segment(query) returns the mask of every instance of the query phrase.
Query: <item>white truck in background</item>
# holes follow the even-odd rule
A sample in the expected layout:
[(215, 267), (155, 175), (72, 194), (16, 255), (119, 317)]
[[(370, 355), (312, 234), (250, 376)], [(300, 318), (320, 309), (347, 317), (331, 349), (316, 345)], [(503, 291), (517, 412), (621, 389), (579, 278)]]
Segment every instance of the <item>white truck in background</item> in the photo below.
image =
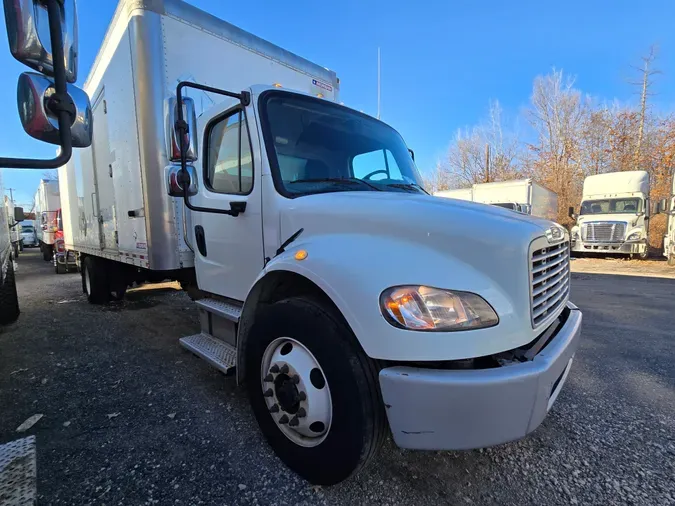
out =
[(672, 182), (671, 193), (669, 197), (658, 202), (657, 213), (665, 213), (667, 216), (666, 231), (664, 237), (663, 250), (663, 254), (667, 259), (668, 265), (675, 266), (675, 173), (672, 177)]
[(553, 221), (557, 221), (558, 207), (558, 199), (556, 193), (537, 183), (532, 178), (527, 179), (475, 184), (470, 188), (436, 192), (435, 196), (465, 200), (497, 206)]
[(60, 201), (59, 184), (58, 180), (41, 179), (34, 198), (34, 208), (36, 220), (36, 233), (39, 243), (39, 247), (45, 261), (52, 261), (54, 253), (54, 248), (56, 237), (58, 230), (58, 221), (59, 211), (61, 206)]
[(15, 220), (15, 207), (14, 203), (9, 196), (5, 195), (3, 204), (6, 210), (6, 215), (8, 219), (8, 223), (10, 236), (10, 240), (13, 251), (13, 255), (15, 259), (18, 259), (23, 248), (22, 243), (22, 230), (21, 223)]
[(578, 215), (570, 208), (570, 216), (576, 220), (576, 225), (572, 228), (571, 235), (572, 252), (579, 254), (591, 253), (635, 255), (642, 259), (647, 259), (649, 250), (649, 222), (650, 212), (649, 199), (650, 185), (649, 174), (645, 171), (623, 171), (587, 176), (584, 181), (581, 206)]
[[(433, 198), (423, 190), (419, 173), (401, 136), (387, 124), (339, 104), (336, 74), (178, 0), (121, 0), (84, 88), (93, 101), (93, 142), (59, 170), (66, 247), (74, 252), (81, 267), (83, 289), (92, 304), (121, 298), (131, 282), (178, 279), (196, 301), (202, 329), (179, 340), (184, 347), (246, 385), (253, 412), (266, 439), (286, 465), (313, 483), (334, 484), (350, 476), (375, 456), (389, 428), (399, 447), (417, 449), (464, 449), (495, 445), (524, 437), (540, 425), (565, 383), (579, 342), (582, 314), (569, 300), (569, 236), (555, 223), (473, 203)], [(32, 106), (19, 96), (20, 110)]]

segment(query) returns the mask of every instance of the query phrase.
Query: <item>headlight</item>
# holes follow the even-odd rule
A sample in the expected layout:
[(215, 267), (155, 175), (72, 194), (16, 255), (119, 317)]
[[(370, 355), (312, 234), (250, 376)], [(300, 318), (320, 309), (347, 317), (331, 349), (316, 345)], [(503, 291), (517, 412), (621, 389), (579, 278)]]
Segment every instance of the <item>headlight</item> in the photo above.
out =
[(438, 289), (425, 286), (398, 286), (384, 291), (380, 297), (381, 310), (386, 319), (394, 326), (412, 330), (439, 331), (451, 331), (477, 329), (497, 325), (499, 320), (497, 315), (490, 305), (481, 297), (473, 293)]
[(637, 231), (632, 233), (628, 236), (627, 241), (636, 241), (640, 239), (641, 237), (641, 231)]

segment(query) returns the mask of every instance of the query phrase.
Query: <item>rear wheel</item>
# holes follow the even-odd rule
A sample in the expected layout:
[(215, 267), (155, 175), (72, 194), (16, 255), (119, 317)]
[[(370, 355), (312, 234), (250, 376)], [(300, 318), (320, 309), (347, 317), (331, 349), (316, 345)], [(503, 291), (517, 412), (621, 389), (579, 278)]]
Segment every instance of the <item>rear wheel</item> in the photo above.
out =
[(18, 299), (14, 269), (12, 260), (10, 258), (4, 282), (0, 286), (0, 324), (8, 324), (16, 321), (20, 313)]
[(42, 246), (43, 260), (47, 261), (51, 261), (53, 257), (52, 245), (43, 244)]
[(351, 331), (333, 311), (313, 300), (292, 298), (274, 304), (264, 309), (264, 314), (257, 316), (246, 343), (247, 386), (251, 404), (261, 430), (276, 453), (288, 467), (312, 483), (330, 485), (340, 482), (365, 466), (381, 446), (386, 430), (385, 417), (377, 383), (377, 370), (373, 361), (364, 354)]
[(110, 295), (109, 284), (105, 267), (104, 262), (94, 257), (87, 256), (84, 260), (82, 271), (83, 286), (83, 290), (87, 297), (89, 302), (93, 304), (104, 304), (108, 302)]
[(55, 270), (56, 274), (63, 274), (67, 272), (67, 267), (65, 264), (61, 264), (56, 261), (55, 262)]

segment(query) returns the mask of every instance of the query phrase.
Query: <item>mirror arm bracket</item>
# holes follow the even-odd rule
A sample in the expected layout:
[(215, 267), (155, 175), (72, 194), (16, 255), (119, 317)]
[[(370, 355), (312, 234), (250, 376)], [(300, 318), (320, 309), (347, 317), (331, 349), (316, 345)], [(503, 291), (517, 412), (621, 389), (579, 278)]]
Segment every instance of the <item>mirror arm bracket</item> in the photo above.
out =
[[(0, 158), (0, 167), (11, 168), (18, 168), (47, 169), (58, 168), (66, 164), (72, 156), (72, 137), (70, 127), (70, 119), (75, 116), (65, 109), (61, 109), (56, 113), (58, 120), (61, 151), (55, 158), (46, 160), (42, 159), (8, 158)], [(47, 5), (51, 46), (53, 55), (55, 97), (61, 97), (67, 95), (67, 88), (65, 62), (63, 43), (63, 35), (61, 27), (61, 8), (59, 0), (44, 0), (43, 3)], [(62, 102), (59, 107), (65, 106)]]

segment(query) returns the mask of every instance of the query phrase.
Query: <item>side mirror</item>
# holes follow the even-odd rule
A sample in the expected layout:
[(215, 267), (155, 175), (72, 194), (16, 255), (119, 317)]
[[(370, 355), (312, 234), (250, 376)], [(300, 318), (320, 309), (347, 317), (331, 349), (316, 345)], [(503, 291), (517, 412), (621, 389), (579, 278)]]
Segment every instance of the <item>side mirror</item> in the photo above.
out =
[[(167, 192), (169, 196), (183, 198), (183, 186), (180, 172), (182, 168), (178, 165), (171, 165), (165, 168), (165, 172), (167, 184)], [(191, 196), (198, 194), (197, 171), (193, 165), (186, 165), (187, 177), (189, 181), (188, 191), (188, 195)]]
[(22, 207), (14, 207), (14, 219), (16, 222), (20, 222), (26, 220), (26, 218)]
[(663, 213), (667, 212), (667, 208), (668, 202), (665, 198), (653, 203), (653, 213), (654, 215)]
[(415, 154), (413, 150), (409, 148), (408, 149), (408, 150), (410, 154), (413, 161), (415, 161)]
[[(17, 88), (17, 100), (21, 122), (26, 133), (39, 140), (53, 144), (60, 144), (58, 121), (57, 117), (49, 109), (50, 97), (55, 93), (54, 82), (40, 74), (29, 72), (25, 72), (20, 75)], [(93, 132), (93, 119), (89, 98), (85, 92), (76, 86), (68, 84), (67, 90), (75, 106), (75, 116), (71, 123), (72, 146), (81, 148), (90, 146)]]
[[(4, 0), (5, 17), (10, 48), (11, 53), (17, 60), (33, 69), (52, 77), (54, 76), (54, 65), (49, 26), (48, 13), (46, 3), (42, 0)], [(64, 61), (67, 81), (72, 84), (77, 80), (78, 40), (75, 0), (58, 0), (61, 16), (61, 27), (63, 38)]]
[[(171, 162), (179, 162), (181, 158), (180, 153), (179, 133), (176, 127), (176, 121), (178, 117), (177, 110), (177, 101), (176, 97), (171, 97), (165, 101), (165, 127), (167, 156)], [(197, 123), (194, 102), (190, 97), (182, 97), (183, 116), (188, 128), (188, 133), (183, 141), (187, 146), (186, 161), (193, 162), (197, 160), (198, 156)]]

